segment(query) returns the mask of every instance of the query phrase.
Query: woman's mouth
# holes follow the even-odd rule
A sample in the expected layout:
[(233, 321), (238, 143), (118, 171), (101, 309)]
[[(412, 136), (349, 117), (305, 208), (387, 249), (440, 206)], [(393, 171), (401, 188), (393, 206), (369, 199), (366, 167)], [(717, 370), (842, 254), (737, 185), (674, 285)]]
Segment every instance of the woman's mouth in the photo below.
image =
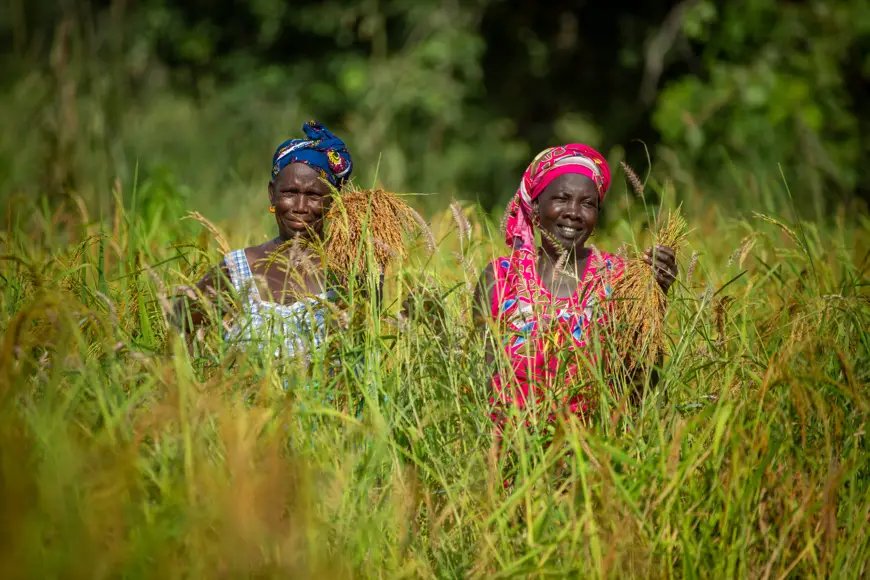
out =
[(581, 236), (583, 232), (583, 229), (569, 226), (559, 225), (555, 227), (557, 231), (563, 239), (571, 240), (575, 239)]
[(283, 222), (284, 222), (286, 226), (292, 229), (301, 230), (305, 230), (308, 226), (308, 222), (299, 218), (295, 217), (291, 217), (287, 218), (284, 218)]

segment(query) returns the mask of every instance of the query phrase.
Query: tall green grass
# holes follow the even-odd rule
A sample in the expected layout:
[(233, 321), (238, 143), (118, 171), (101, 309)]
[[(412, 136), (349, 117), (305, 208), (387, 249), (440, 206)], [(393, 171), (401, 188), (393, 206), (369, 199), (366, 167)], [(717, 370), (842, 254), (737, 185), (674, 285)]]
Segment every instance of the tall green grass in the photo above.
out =
[[(472, 227), (464, 238), (450, 209), (432, 219), (439, 250), (432, 256), (419, 248), (389, 271), (382, 305), (355, 298), (344, 329), (335, 328), (310, 365), (300, 360), (278, 361), (226, 344), (218, 324), (189, 345), (168, 324), (174, 288), (194, 281), (220, 257), (214, 237), (194, 220), (182, 220), (169, 192), (146, 182), (125, 207), (119, 199), (101, 216), (88, 215), (84, 203), (51, 209), (25, 198), (11, 202), (2, 234), (0, 326), (0, 574), (3, 578), (428, 577), (762, 578), (865, 577), (870, 545), (870, 449), (865, 431), (870, 411), (870, 302), (867, 295), (870, 222), (835, 214), (830, 223), (795, 222), (787, 214), (738, 216), (710, 204), (702, 214), (684, 204), (697, 263), (689, 277), (690, 254), (681, 256), (681, 278), (672, 291), (668, 321), (671, 344), (657, 383), (636, 407), (627, 409), (606, 376), (595, 381), (602, 407), (591, 422), (561, 422), (547, 445), (524, 431), (509, 432), (502, 447), (494, 445), (487, 406), (489, 375), (481, 335), (470, 326), (471, 287), (484, 263), (504, 250), (497, 224), (472, 207), (462, 208)], [(643, 244), (649, 214), (634, 215), (614, 199), (611, 230), (595, 236), (597, 247), (615, 251), (624, 240)], [(243, 208), (237, 220), (220, 225), (233, 248), (259, 241), (269, 218)], [(428, 315), (404, 317), (398, 311), (410, 288), (427, 297)]]

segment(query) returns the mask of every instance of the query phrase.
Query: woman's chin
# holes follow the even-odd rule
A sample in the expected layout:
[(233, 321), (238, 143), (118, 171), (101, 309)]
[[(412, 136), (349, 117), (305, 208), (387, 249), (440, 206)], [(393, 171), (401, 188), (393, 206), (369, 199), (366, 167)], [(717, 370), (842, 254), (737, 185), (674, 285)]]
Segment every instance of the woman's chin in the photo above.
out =
[(557, 239), (562, 249), (569, 252), (573, 252), (582, 251), (585, 246), (588, 236), (580, 236), (571, 238), (559, 236)]
[(305, 240), (315, 238), (316, 234), (310, 230), (297, 228), (283, 228), (281, 232), (281, 237), (288, 240), (292, 239)]
[(285, 237), (297, 238), (302, 237), (315, 237), (317, 233), (317, 224), (311, 224), (293, 220), (286, 221), (283, 221), (280, 225), (281, 230)]
[(557, 241), (561, 250), (571, 252), (582, 251), (589, 236), (579, 232), (577, 235), (567, 236), (560, 233), (553, 233), (552, 235), (555, 241)]

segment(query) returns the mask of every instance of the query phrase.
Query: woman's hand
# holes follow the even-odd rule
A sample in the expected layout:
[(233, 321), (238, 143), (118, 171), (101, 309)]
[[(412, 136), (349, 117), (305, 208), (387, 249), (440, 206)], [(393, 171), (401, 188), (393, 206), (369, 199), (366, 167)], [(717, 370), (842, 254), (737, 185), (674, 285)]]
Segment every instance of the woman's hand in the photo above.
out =
[(655, 246), (655, 264), (653, 264), (653, 248), (648, 248), (644, 254), (643, 258), (646, 263), (653, 267), (656, 280), (666, 294), (676, 278), (678, 272), (675, 253), (671, 248), (661, 245)]

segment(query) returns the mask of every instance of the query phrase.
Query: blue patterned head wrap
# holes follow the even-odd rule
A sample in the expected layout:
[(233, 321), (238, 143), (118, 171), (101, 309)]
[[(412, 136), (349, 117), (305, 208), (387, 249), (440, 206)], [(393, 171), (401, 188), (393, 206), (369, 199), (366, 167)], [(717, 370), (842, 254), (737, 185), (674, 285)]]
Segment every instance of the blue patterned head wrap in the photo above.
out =
[(337, 137), (321, 124), (312, 120), (303, 125), (302, 129), (308, 139), (295, 139), (287, 140), (279, 146), (273, 156), (272, 169), (272, 179), (274, 180), (283, 168), (292, 163), (303, 163), (316, 170), (336, 188), (341, 188), (350, 177), (352, 170), (352, 158), (343, 141)]

